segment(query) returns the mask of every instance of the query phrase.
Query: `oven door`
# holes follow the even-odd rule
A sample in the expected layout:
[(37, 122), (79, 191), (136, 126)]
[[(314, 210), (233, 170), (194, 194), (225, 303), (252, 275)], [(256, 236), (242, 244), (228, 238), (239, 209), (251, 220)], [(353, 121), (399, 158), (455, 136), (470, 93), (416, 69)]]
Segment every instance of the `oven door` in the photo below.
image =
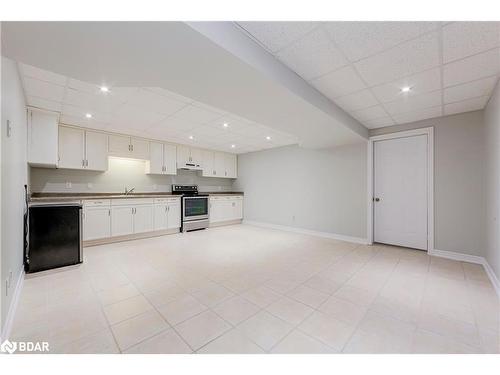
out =
[(208, 219), (209, 218), (208, 205), (208, 196), (194, 196), (190, 197), (183, 197), (183, 221), (188, 221)]

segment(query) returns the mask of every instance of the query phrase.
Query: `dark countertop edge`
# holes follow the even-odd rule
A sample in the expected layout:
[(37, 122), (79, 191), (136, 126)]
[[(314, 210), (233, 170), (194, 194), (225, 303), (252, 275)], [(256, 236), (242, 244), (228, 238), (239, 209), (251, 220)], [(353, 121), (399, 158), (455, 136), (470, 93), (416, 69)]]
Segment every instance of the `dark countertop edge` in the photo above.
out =
[[(33, 193), (30, 197), (29, 201), (33, 202), (42, 201), (47, 201), (74, 200), (107, 199), (118, 199), (141, 198), (156, 198), (178, 196), (180, 196), (169, 192), (162, 193), (134, 193), (126, 196), (115, 193)], [(201, 194), (216, 195), (244, 195), (244, 192), (236, 192), (232, 191), (228, 192), (200, 192)]]

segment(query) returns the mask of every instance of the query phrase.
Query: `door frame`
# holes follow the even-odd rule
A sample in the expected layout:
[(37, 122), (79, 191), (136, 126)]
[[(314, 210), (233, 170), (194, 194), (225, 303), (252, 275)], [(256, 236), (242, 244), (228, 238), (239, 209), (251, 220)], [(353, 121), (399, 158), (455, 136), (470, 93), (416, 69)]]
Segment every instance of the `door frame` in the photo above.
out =
[(428, 142), (427, 153), (427, 159), (428, 163), (427, 168), (428, 173), (427, 184), (428, 199), (427, 204), (427, 215), (428, 231), (427, 235), (428, 243), (428, 247), (427, 252), (431, 254), (434, 249), (434, 127), (427, 127), (416, 129), (396, 132), (369, 137), (367, 147), (367, 201), (368, 205), (367, 214), (367, 240), (368, 244), (373, 244), (374, 236), (374, 208), (373, 201), (374, 179), (374, 142), (384, 140), (403, 138), (420, 135), (427, 135)]

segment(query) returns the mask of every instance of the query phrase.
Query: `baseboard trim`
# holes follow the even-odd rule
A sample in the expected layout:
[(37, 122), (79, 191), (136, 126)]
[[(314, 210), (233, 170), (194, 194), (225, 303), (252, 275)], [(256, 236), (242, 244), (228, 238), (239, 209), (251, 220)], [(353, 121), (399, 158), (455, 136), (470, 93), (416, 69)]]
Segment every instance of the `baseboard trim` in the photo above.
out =
[(488, 262), (484, 257), (471, 255), (448, 251), (434, 249), (427, 252), (431, 255), (444, 258), (478, 264), (481, 264), (484, 268), (497, 294), (500, 298), (500, 282), (498, 278), (491, 267)]
[(0, 337), (0, 343), (8, 339), (10, 336), (13, 326), (14, 320), (23, 286), (25, 273), (24, 274), (24, 270), (21, 270), (16, 285), (13, 296), (12, 301), (7, 314), (4, 326), (1, 332)]
[(279, 230), (309, 235), (326, 238), (355, 243), (360, 244), (369, 244), (367, 239), (358, 237), (348, 236), (334, 233), (317, 231), (275, 224), (263, 222), (248, 220), (243, 220), (242, 224), (245, 224)]
[(430, 255), (445, 258), (453, 260), (469, 262), (469, 263), (482, 264), (484, 265), (485, 260), (483, 257), (466, 254), (456, 252), (440, 250), (436, 249), (432, 249), (428, 251), (429, 256)]

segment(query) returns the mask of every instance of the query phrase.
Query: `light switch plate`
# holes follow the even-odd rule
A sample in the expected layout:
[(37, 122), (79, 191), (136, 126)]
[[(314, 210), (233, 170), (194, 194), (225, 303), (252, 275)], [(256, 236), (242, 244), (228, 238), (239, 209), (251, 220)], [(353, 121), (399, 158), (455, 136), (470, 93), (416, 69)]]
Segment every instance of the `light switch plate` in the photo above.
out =
[(12, 133), (12, 128), (11, 121), (9, 120), (7, 120), (7, 137), (11, 137)]
[(66, 187), (67, 189), (71, 189), (72, 187), (72, 183), (70, 182), (66, 182)]

